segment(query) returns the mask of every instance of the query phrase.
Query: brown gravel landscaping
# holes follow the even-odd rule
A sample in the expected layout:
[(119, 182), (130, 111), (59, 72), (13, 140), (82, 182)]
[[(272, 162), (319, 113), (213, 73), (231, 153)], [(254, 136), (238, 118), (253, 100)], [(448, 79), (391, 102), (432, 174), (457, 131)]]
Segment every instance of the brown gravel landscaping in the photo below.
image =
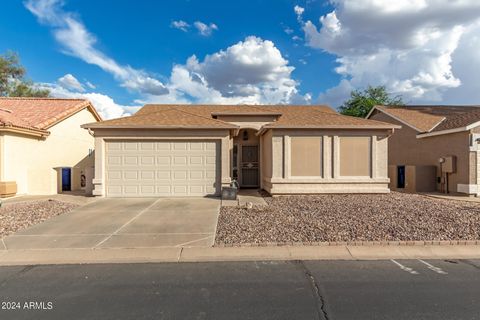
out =
[(52, 217), (69, 212), (79, 206), (74, 204), (62, 202), (54, 200), (44, 200), (42, 201), (33, 201), (13, 203), (9, 204), (7, 203), (2, 205), (0, 209), (0, 238), (44, 221)]
[(216, 245), (267, 243), (316, 242), (335, 241), (410, 241), (433, 240), (480, 240), (480, 203), (439, 199), (418, 195), (393, 192), (389, 194), (377, 195), (354, 195), (356, 194), (266, 197), (268, 206), (249, 209), (233, 207), (221, 207), (216, 237)]

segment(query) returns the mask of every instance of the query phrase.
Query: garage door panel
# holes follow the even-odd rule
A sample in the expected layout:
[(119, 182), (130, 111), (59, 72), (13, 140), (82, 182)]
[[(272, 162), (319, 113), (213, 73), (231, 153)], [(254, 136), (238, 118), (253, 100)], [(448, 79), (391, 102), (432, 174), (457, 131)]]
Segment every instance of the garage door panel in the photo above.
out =
[(211, 194), (218, 194), (219, 188), (220, 164), (217, 160), (219, 149), (219, 143), (211, 141), (135, 141), (113, 142), (107, 141), (107, 158), (106, 169), (107, 175), (106, 190), (107, 196), (116, 197), (129, 196), (133, 197), (150, 196), (203, 196)]
[(123, 146), (123, 150), (129, 151), (130, 150), (137, 151), (139, 149), (138, 145), (140, 144), (138, 143), (130, 142), (132, 143), (124, 143)]

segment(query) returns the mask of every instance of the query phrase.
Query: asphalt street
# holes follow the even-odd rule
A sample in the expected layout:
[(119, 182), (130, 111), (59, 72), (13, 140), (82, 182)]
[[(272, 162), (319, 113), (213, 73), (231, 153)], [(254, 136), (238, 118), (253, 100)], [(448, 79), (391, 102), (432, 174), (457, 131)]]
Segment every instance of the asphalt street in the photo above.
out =
[(480, 319), (480, 261), (464, 260), (387, 260), (383, 261), (288, 261), (199, 263), (121, 264), (31, 266), (0, 267), (0, 294), (1, 302), (0, 319), (350, 319)]

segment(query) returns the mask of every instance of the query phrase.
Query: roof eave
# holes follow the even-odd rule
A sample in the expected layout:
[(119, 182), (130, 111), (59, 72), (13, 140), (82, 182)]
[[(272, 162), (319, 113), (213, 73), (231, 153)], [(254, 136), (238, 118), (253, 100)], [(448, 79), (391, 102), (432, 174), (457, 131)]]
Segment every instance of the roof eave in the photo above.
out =
[(463, 132), (468, 131), (476, 127), (480, 126), (480, 121), (478, 121), (465, 126), (452, 129), (442, 130), (424, 133), (419, 134), (416, 136), (418, 140), (419, 139), (435, 136)]
[(0, 131), (5, 132), (17, 133), (22, 134), (38, 137), (46, 137), (50, 135), (50, 132), (45, 130), (29, 128), (25, 128), (17, 126), (11, 125), (0, 125)]
[(53, 122), (44, 128), (48, 129), (52, 127), (70, 117), (76, 114), (85, 109), (88, 109), (94, 116), (97, 120), (97, 121), (101, 121), (103, 120), (89, 100), (84, 100), (86, 101), (82, 102), (82, 106), (75, 110), (70, 112), (68, 112), (64, 115), (60, 117)]
[(238, 126), (227, 126), (223, 127), (217, 126), (201, 126), (197, 125), (193, 126), (189, 125), (166, 125), (168, 126), (162, 125), (99, 125), (96, 123), (87, 124), (81, 125), (82, 128), (95, 130), (98, 129), (220, 129), (227, 130), (238, 129)]
[(366, 130), (364, 129), (373, 130), (382, 130), (399, 129), (403, 128), (401, 126), (392, 124), (387, 126), (363, 125), (309, 125), (305, 126), (293, 125), (265, 125), (261, 128), (270, 129), (343, 129)]

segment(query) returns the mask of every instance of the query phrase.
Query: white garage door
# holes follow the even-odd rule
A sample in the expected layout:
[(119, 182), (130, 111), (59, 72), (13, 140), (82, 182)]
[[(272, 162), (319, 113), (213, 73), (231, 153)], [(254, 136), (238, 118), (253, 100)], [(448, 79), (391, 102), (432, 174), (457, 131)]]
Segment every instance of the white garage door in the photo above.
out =
[(163, 196), (201, 196), (218, 194), (220, 173), (219, 146), (217, 142), (211, 141), (106, 141), (106, 196), (111, 197), (140, 197)]

